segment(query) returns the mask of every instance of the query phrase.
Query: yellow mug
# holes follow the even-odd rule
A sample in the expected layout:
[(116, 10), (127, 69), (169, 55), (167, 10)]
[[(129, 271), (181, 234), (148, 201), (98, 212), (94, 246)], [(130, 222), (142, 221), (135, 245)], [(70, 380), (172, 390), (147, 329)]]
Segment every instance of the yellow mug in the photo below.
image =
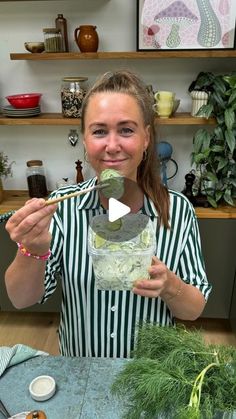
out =
[(172, 114), (173, 106), (173, 102), (167, 101), (160, 101), (162, 102), (155, 103), (153, 106), (154, 111), (157, 113), (160, 118), (168, 118)]
[(158, 101), (164, 100), (165, 101), (171, 100), (172, 102), (175, 98), (175, 93), (170, 91), (159, 91), (154, 94), (154, 97), (157, 102)]
[(175, 93), (167, 91), (157, 91), (154, 96), (156, 101), (156, 102), (153, 106), (154, 111), (158, 114), (160, 118), (167, 118), (172, 114), (174, 103)]

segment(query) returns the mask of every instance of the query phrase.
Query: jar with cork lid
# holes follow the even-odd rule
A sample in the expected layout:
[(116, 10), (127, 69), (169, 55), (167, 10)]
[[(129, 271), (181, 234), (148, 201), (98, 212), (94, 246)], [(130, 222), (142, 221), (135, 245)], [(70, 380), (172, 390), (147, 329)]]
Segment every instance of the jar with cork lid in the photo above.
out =
[(36, 197), (38, 198), (42, 197), (46, 197), (48, 194), (46, 182), (45, 170), (44, 169), (42, 160), (31, 160), (26, 162), (27, 166), (26, 174), (29, 193), (30, 198)]

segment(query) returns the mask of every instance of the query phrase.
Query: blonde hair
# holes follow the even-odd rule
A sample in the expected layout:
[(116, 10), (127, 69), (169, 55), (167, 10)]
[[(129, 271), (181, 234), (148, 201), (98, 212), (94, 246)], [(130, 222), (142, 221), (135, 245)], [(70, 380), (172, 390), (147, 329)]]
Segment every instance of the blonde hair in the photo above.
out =
[(114, 72), (108, 72), (99, 78), (88, 92), (83, 101), (81, 120), (81, 130), (84, 134), (85, 126), (85, 116), (89, 101), (92, 96), (98, 93), (108, 92), (123, 93), (134, 97), (141, 111), (145, 127), (150, 126), (150, 141), (146, 151), (137, 171), (137, 182), (142, 190), (153, 202), (157, 210), (161, 222), (167, 227), (169, 226), (168, 222), (169, 218), (169, 196), (167, 188), (162, 184), (159, 172), (159, 162), (156, 150), (155, 137), (155, 131), (153, 106), (153, 101), (143, 81), (135, 74), (126, 70), (122, 70)]

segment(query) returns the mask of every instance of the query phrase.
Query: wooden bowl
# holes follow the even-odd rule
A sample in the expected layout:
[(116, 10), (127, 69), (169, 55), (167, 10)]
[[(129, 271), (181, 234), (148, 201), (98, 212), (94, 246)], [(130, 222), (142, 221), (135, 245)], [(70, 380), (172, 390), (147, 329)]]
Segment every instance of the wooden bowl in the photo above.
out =
[(32, 53), (39, 53), (43, 52), (45, 48), (44, 43), (45, 42), (25, 42), (24, 45), (26, 50)]

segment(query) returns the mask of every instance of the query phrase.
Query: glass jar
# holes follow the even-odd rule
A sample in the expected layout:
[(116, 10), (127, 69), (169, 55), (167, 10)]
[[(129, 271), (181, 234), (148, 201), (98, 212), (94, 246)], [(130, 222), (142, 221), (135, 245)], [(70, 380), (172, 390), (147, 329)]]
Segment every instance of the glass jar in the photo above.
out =
[(66, 77), (62, 79), (61, 91), (62, 113), (64, 117), (75, 118), (80, 118), (81, 114), (82, 103), (87, 91), (87, 87), (86, 82), (89, 79), (86, 77)]
[(44, 28), (43, 30), (44, 36), (45, 52), (59, 52), (63, 51), (63, 42), (62, 35), (60, 30), (56, 28)]
[(48, 194), (46, 183), (45, 171), (44, 170), (43, 164), (41, 160), (29, 160), (31, 161), (27, 161), (27, 168), (26, 173), (27, 181), (28, 185), (29, 195), (31, 198), (35, 197), (39, 198), (42, 197), (46, 197)]

